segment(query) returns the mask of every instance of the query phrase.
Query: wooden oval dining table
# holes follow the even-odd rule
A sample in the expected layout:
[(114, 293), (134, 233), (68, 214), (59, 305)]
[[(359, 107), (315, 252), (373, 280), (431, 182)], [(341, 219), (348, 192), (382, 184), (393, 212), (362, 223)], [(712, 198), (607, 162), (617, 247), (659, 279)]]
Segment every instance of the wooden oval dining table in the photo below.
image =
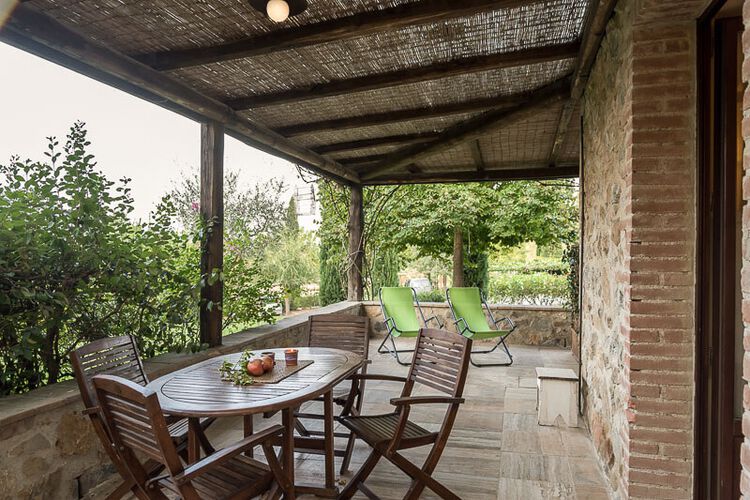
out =
[[(219, 368), (226, 360), (236, 364), (242, 353), (230, 354), (216, 357), (179, 370), (152, 381), (149, 386), (157, 392), (162, 409), (166, 414), (188, 418), (189, 424), (188, 441), (188, 460), (191, 464), (200, 458), (199, 418), (242, 416), (244, 420), (244, 434), (249, 435), (253, 433), (252, 418), (253, 414), (282, 412), (282, 421), (285, 431), (281, 444), (281, 460), (284, 471), (295, 486), (295, 493), (311, 493), (319, 496), (334, 497), (339, 493), (335, 484), (333, 414), (333, 388), (359, 370), (366, 362), (360, 355), (337, 349), (298, 347), (298, 363), (305, 366), (275, 383), (263, 383), (241, 386), (221, 379)], [(325, 487), (295, 484), (294, 476), (294, 447), (322, 449), (325, 456)], [(324, 439), (299, 438), (294, 436), (295, 422), (295, 412), (303, 403), (323, 396), (324, 416)], [(285, 349), (264, 349), (263, 352), (275, 352), (276, 370), (285, 371)]]

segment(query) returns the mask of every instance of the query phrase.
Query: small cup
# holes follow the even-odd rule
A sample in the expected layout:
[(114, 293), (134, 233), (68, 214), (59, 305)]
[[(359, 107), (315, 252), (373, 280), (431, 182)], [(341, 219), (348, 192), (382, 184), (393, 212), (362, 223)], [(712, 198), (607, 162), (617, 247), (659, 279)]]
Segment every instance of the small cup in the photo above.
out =
[(286, 366), (296, 366), (298, 361), (298, 350), (296, 349), (289, 349), (285, 350), (285, 358)]

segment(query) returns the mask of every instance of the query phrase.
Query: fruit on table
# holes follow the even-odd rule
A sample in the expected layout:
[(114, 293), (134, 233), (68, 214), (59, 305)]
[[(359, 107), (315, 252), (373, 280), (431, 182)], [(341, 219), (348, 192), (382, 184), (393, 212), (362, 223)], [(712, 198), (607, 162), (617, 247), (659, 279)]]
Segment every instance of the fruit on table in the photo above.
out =
[(262, 365), (265, 373), (273, 370), (274, 366), (274, 361), (271, 357), (267, 356), (263, 356), (259, 359), (261, 359)]
[(262, 360), (257, 358), (248, 362), (247, 367), (247, 371), (250, 375), (255, 376), (260, 376), (264, 374), (264, 369)]

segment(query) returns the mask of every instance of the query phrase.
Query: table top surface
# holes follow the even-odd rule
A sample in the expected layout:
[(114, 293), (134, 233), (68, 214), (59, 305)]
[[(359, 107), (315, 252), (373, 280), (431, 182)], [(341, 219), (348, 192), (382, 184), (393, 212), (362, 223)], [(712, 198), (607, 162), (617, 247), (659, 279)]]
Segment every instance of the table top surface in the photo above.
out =
[[(169, 374), (152, 381), (149, 385), (158, 395), (163, 412), (173, 415), (189, 417), (247, 415), (293, 407), (323, 394), (358, 370), (365, 362), (362, 357), (351, 352), (336, 349), (299, 347), (298, 360), (314, 360), (311, 364), (275, 384), (261, 384), (238, 386), (228, 381), (221, 380), (219, 368), (224, 361), (237, 362), (242, 353), (229, 354), (204, 361)], [(275, 352), (277, 363), (285, 364), (284, 349), (262, 349), (254, 352)]]

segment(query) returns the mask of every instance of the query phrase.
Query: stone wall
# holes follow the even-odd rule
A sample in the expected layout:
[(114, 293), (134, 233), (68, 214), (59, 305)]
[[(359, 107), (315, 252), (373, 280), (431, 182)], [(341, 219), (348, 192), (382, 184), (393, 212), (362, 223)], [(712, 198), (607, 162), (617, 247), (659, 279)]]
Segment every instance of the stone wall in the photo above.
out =
[[(108, 478), (114, 471), (87, 417), (81, 414), (82, 406), (76, 384), (72, 380), (39, 389), (23, 395), (7, 397), (0, 400), (0, 499), (42, 498), (49, 499), (72, 499), (82, 497), (94, 486)], [(307, 320), (310, 314), (333, 313), (362, 314), (360, 303), (345, 302), (279, 321), (277, 324), (257, 328), (225, 337), (223, 346), (192, 354), (168, 354), (145, 361), (145, 369), (151, 379), (217, 355), (241, 351), (246, 348), (258, 349), (307, 344)]]
[(582, 385), (585, 396), (585, 414), (601, 463), (613, 489), (623, 496), (626, 488), (628, 461), (628, 426), (625, 412), (629, 398), (628, 343), (630, 271), (631, 193), (630, 134), (632, 119), (630, 87), (632, 79), (631, 53), (632, 49), (632, 2), (620, 1), (609, 25), (590, 77), (582, 103), (584, 139), (584, 207), (581, 330)]
[(695, 306), (696, 174), (696, 87), (695, 20), (704, 2), (692, 0), (681, 1), (621, 0), (610, 22), (583, 100), (585, 179), (585, 220), (582, 331), (585, 412), (600, 459), (617, 498), (690, 498), (692, 491)]
[[(573, 330), (572, 318), (569, 311), (560, 307), (536, 306), (507, 306), (494, 304), (489, 306), (496, 318), (509, 317), (517, 324), (518, 328), (506, 341), (510, 344), (517, 344), (541, 346), (570, 347)], [(456, 332), (447, 303), (420, 303), (426, 317), (437, 316), (446, 329)], [(383, 336), (386, 331), (380, 306), (378, 302), (364, 302), (364, 312), (371, 320), (371, 336)]]

